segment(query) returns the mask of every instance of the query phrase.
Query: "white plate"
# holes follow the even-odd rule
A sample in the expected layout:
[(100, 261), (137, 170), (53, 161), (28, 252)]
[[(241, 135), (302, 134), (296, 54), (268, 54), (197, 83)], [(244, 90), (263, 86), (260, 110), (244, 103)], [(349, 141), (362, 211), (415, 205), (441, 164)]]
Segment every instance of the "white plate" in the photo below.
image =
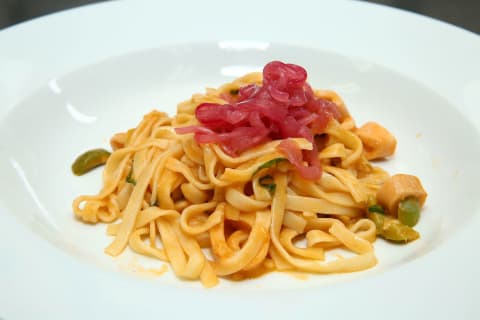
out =
[[(175, 1), (166, 6), (159, 2), (107, 2), (49, 16), (0, 32), (0, 175), (3, 182), (0, 186), (0, 289), (0, 319), (55, 318), (119, 318), (199, 316), (234, 319), (274, 317), (280, 319), (313, 317), (344, 318), (348, 317), (401, 319), (410, 316), (440, 319), (480, 317), (475, 298), (480, 287), (477, 271), (480, 267), (480, 251), (474, 247), (480, 240), (480, 210), (478, 193), (480, 113), (476, 107), (480, 98), (480, 37), (441, 22), (385, 7), (350, 1), (296, 2), (287, 6), (276, 3), (244, 1), (233, 6), (219, 2), (197, 2)], [(106, 146), (111, 133), (135, 126), (144, 114), (154, 108), (174, 113), (176, 103), (207, 86), (216, 86), (246, 72), (257, 69), (274, 58), (306, 66), (313, 87), (337, 89), (359, 124), (372, 119), (383, 124), (397, 136), (399, 145), (395, 159), (380, 164), (392, 172), (407, 172), (419, 175), (429, 193), (427, 206), (418, 227), (423, 238), (407, 246), (393, 246), (381, 241), (375, 243), (380, 265), (365, 272), (343, 275), (311, 276), (303, 280), (284, 274), (272, 274), (259, 279), (238, 283), (225, 282), (210, 291), (196, 283), (177, 280), (170, 272), (156, 279), (135, 271), (139, 264), (162, 265), (154, 260), (136, 258), (130, 251), (115, 260), (103, 254), (103, 248), (110, 240), (104, 233), (105, 226), (88, 226), (73, 220), (70, 201), (78, 194), (96, 192), (100, 185), (100, 170), (81, 178), (70, 175), (70, 164), (77, 154), (87, 148)]]

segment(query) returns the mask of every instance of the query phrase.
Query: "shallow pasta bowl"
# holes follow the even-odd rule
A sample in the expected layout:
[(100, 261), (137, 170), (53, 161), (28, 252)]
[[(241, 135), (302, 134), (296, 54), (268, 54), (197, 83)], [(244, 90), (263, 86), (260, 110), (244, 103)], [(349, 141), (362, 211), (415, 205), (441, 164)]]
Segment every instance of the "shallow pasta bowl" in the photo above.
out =
[[(477, 195), (480, 119), (476, 106), (480, 98), (480, 40), (478, 36), (450, 25), (385, 7), (350, 1), (297, 2), (295, 8), (279, 4), (247, 2), (235, 6), (235, 14), (227, 11), (221, 2), (171, 3), (166, 7), (158, 3), (126, 1), (90, 6), (45, 17), (0, 32), (0, 169), (2, 180), (0, 191), (0, 222), (2, 263), (0, 269), (0, 287), (9, 289), (0, 293), (0, 319), (32, 318), (33, 314), (57, 318), (168, 316), (183, 317), (199, 315), (238, 318), (327, 316), (331, 319), (386, 314), (393, 320), (412, 315), (445, 318), (478, 318), (480, 314), (474, 304), (480, 281), (475, 275), (480, 264), (480, 252), (471, 247), (479, 241), (480, 205)], [(399, 146), (395, 158), (379, 164), (390, 172), (409, 172), (421, 178), (430, 196), (418, 227), (422, 238), (408, 246), (396, 246), (380, 241), (375, 244), (379, 264), (368, 271), (350, 274), (302, 276), (276, 273), (257, 279), (241, 282), (222, 281), (221, 285), (211, 290), (203, 289), (198, 283), (181, 281), (168, 272), (159, 277), (141, 272), (144, 261), (129, 252), (115, 259), (103, 254), (103, 249), (111, 239), (105, 235), (105, 226), (84, 225), (73, 219), (70, 202), (79, 193), (94, 193), (100, 185), (100, 170), (81, 179), (70, 173), (71, 161), (84, 149), (107, 145), (111, 134), (135, 126), (144, 114), (154, 108), (174, 114), (177, 103), (208, 86), (217, 86), (247, 72), (258, 70), (274, 58), (306, 67), (312, 87), (334, 89), (341, 95), (358, 124), (374, 119), (396, 134)]]

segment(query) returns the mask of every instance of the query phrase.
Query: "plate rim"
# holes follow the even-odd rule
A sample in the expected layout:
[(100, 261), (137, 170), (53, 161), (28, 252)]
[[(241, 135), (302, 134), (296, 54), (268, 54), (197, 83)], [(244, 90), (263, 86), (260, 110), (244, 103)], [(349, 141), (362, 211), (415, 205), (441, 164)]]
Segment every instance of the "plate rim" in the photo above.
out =
[[(31, 288), (27, 282), (34, 279), (33, 275), (25, 276), (26, 280), (11, 287), (19, 297), (29, 289), (37, 292), (28, 293), (29, 298), (36, 295), (54, 299), (58, 318), (71, 314), (71, 309), (80, 312), (73, 317), (112, 315), (124, 316), (139, 315), (137, 308), (143, 307), (143, 312), (158, 312), (154, 299), (138, 297), (129, 292), (123, 294), (117, 293), (110, 297), (102, 296), (112, 288), (120, 289), (125, 284), (141, 290), (147, 295), (159, 295), (159, 290), (153, 284), (128, 278), (73, 261), (70, 256), (46, 243), (42, 239), (14, 221), (10, 214), (0, 214), (0, 232), (23, 237), (33, 242), (39, 242), (38, 251), (31, 256), (41, 260), (41, 253), (49, 255), (49, 259), (43, 259), (32, 272), (38, 276), (37, 281), (43, 284), (37, 289)], [(426, 274), (424, 284), (414, 286), (418, 294), (430, 295), (432, 301), (412, 302), (411, 309), (392, 316), (399, 319), (411, 313), (436, 315), (440, 318), (449, 318), (455, 309), (466, 318), (480, 315), (473, 299), (473, 293), (480, 288), (480, 280), (474, 277), (475, 264), (468, 264), (461, 269), (467, 275), (471, 272), (471, 278), (456, 280), (444, 279), (445, 274), (452, 274), (448, 266), (440, 265), (430, 275)], [(321, 296), (323, 307), (338, 308), (344, 303), (312, 288), (304, 290), (302, 303), (298, 303), (298, 292), (279, 292), (269, 297), (262, 297), (260, 293), (252, 292), (247, 298), (234, 293), (229, 297), (220, 291), (191, 290), (190, 298), (199, 299), (188, 304), (200, 312), (208, 312), (213, 302), (230, 306), (238, 298), (246, 299), (246, 308), (232, 315), (233, 318), (242, 318), (252, 309), (264, 314), (267, 306), (283, 305), (271, 312), (281, 319), (298, 314), (296, 308), (304, 306), (304, 314), (312, 313), (319, 302), (314, 298)], [(134, 1), (97, 3), (44, 16), (0, 31), (0, 52), (10, 45), (9, 54), (23, 48), (17, 40), (40, 34), (46, 37), (53, 27), (59, 23), (70, 24), (81, 24), (86, 16), (91, 16), (93, 21), (99, 21), (106, 16), (124, 17), (132, 7)], [(14, 88), (15, 93), (10, 96), (6, 91), (11, 90), (11, 86), (0, 92), (0, 101), (7, 101), (7, 107), (0, 108), (0, 119), (19, 101), (47, 79), (57, 74), (63, 74), (99, 59), (130, 48), (115, 43), (112, 50), (106, 48), (86, 57), (72, 61), (63, 60), (52, 70), (36, 69), (32, 76), (30, 68), (20, 69), (25, 77), (14, 77), (12, 82), (18, 82), (20, 89)], [(449, 37), (457, 36), (463, 40), (453, 39), (458, 42), (466, 41), (465, 46), (470, 47), (480, 54), (480, 37), (469, 31), (435, 19), (380, 5), (353, 1), (320, 1), (322, 5), (339, 10), (352, 6), (362, 13), (389, 12), (389, 16), (402, 17), (418, 21), (423, 28), (449, 30)], [(364, 294), (376, 289), (375, 298), (389, 288), (385, 275), (380, 275), (329, 287), (329, 295), (343, 296), (345, 301), (368, 301)], [(426, 260), (445, 264), (444, 252), (478, 239), (475, 234), (480, 226), (480, 218), (476, 217), (455, 239), (451, 239), (442, 249), (431, 252), (431, 258), (418, 262), (425, 268), (430, 268)], [(72, 302), (78, 297), (74, 292), (64, 292), (64, 286), (50, 283), (46, 277), (54, 270), (56, 275), (72, 287), (87, 291), (80, 279), (74, 280), (72, 276), (87, 273), (99, 282), (91, 287), (97, 290), (96, 299), (88, 296), (81, 301)], [(184, 289), (173, 289), (167, 294), (160, 292), (162, 299), (172, 304), (162, 308), (165, 315), (178, 316), (177, 302), (186, 299)], [(4, 294), (0, 294), (0, 302), (4, 307), (6, 313), (0, 315), (9, 318), (26, 317), (26, 311), (21, 309), (21, 301), (13, 301)], [(441, 290), (431, 290), (438, 287), (438, 281), (442, 281), (448, 290), (471, 293), (469, 298), (460, 297), (452, 301), (452, 297)], [(408, 274), (416, 270), (409, 264), (387, 272), (405, 280)], [(357, 308), (343, 308), (330, 317), (358, 316), (358, 310), (365, 310), (365, 304)], [(480, 264), (480, 253), (457, 253), (459, 261), (465, 258)], [(388, 299), (381, 300), (386, 306), (395, 307), (394, 298), (400, 299), (405, 291), (391, 293)], [(39, 305), (31, 299), (28, 304), (40, 313), (52, 311), (52, 306)], [(159, 44), (148, 38), (133, 44), (146, 47)], [(479, 116), (480, 112), (466, 107), (459, 109), (467, 116)], [(4, 75), (0, 75), (0, 85), (16, 70), (11, 66)], [(146, 11), (153, 2), (140, 2), (135, 10)], [(19, 258), (11, 248), (5, 258), (14, 261)], [(70, 270), (63, 272), (53, 265), (61, 261)], [(6, 279), (2, 272), (0, 276), (0, 283), (13, 284), (12, 279)], [(0, 57), (0, 69), (11, 60)], [(112, 312), (112, 307), (120, 301), (125, 304)], [(480, 130), (480, 120), (473, 122), (478, 134)], [(170, 10), (181, 8), (182, 1), (178, 1)], [(439, 89), (444, 88), (443, 82), (432, 84)], [(31, 53), (31, 60), (36, 63), (40, 60)], [(453, 261), (451, 266), (463, 266), (458, 262)], [(90, 306), (90, 310), (81, 311), (84, 305)], [(0, 213), (6, 209), (0, 203)], [(368, 51), (359, 53), (362, 58)], [(381, 61), (388, 65), (391, 60)], [(73, 29), (79, 32), (78, 26)]]

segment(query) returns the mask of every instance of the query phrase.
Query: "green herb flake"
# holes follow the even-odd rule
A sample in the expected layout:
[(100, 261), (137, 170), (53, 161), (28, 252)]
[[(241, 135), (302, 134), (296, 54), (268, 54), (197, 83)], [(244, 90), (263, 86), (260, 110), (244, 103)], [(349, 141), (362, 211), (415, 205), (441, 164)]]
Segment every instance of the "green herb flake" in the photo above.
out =
[(374, 204), (368, 207), (368, 212), (374, 213), (372, 212), (374, 212), (382, 214), (385, 214), (385, 212), (382, 206), (378, 204)]
[(260, 178), (259, 181), (260, 186), (261, 186), (266, 189), (272, 194), (274, 193), (276, 189), (276, 184), (272, 181), (274, 181), (272, 176), (271, 175), (267, 175)]
[(130, 171), (126, 178), (126, 182), (131, 184), (135, 186), (136, 184), (136, 180), (132, 178), (133, 170), (134, 169), (130, 170)]
[(280, 158), (275, 158), (268, 161), (259, 166), (255, 171), (252, 176), (252, 177), (254, 176), (260, 171), (267, 168), (270, 168), (276, 165), (280, 162), (283, 161), (287, 161), (287, 159), (282, 157), (278, 157)]

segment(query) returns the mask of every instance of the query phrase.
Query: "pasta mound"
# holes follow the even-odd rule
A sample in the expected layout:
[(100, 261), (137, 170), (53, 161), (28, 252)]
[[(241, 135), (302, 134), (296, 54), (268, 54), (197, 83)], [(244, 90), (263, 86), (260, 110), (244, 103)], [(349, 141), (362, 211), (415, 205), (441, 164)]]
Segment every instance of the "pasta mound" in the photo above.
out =
[[(342, 99), (333, 91), (311, 89), (314, 96), (336, 106), (342, 115), (329, 118), (327, 123), (309, 139), (305, 137), (291, 137), (265, 140), (237, 154), (231, 154), (218, 143), (199, 143), (195, 138), (195, 131), (177, 133), (176, 129), (201, 126), (195, 114), (196, 108), (203, 104), (230, 105), (240, 89), (250, 85), (262, 86), (262, 73), (251, 73), (217, 89), (207, 89), (205, 94), (195, 94), (188, 100), (179, 104), (174, 118), (158, 111), (152, 111), (133, 129), (114, 135), (111, 141), (114, 151), (109, 157), (103, 172), (103, 187), (97, 195), (81, 195), (73, 201), (73, 211), (81, 220), (91, 223), (103, 222), (108, 224), (107, 233), (115, 238), (105, 251), (108, 255), (117, 256), (128, 247), (140, 254), (168, 262), (176, 275), (184, 279), (200, 279), (204, 287), (216, 286), (219, 277), (237, 280), (253, 277), (267, 272), (292, 270), (311, 273), (333, 273), (358, 271), (373, 267), (377, 263), (372, 244), (376, 238), (376, 224), (366, 217), (368, 205), (389, 176), (386, 172), (370, 163), (370, 159), (387, 156), (395, 150), (383, 151), (384, 145), (371, 146), (358, 130)], [(305, 155), (315, 149), (315, 160), (322, 169), (320, 178), (312, 181), (299, 173), (298, 167), (310, 164), (306, 159), (294, 160), (289, 152), (290, 147)], [(327, 253), (338, 248), (351, 252), (345, 256), (330, 257)]]

